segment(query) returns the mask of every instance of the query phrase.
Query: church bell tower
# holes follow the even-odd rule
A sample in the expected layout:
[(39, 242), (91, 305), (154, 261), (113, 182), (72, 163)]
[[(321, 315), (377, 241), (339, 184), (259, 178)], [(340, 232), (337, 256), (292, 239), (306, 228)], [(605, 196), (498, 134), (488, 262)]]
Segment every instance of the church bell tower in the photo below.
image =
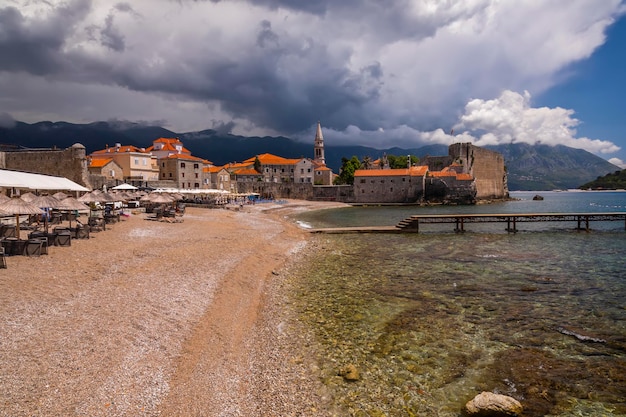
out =
[(324, 147), (322, 131), (320, 122), (318, 120), (316, 133), (314, 143), (314, 161), (322, 165), (325, 165)]

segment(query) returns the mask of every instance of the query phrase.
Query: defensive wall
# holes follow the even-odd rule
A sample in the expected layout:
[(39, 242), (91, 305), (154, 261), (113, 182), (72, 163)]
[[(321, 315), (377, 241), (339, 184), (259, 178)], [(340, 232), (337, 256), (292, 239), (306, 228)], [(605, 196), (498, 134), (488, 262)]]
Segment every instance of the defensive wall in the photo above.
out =
[(64, 149), (41, 149), (6, 151), (0, 153), (0, 167), (29, 172), (64, 177), (88, 188), (92, 188), (89, 175), (85, 148), (82, 144), (76, 143), (72, 147)]
[(476, 199), (480, 200), (499, 199), (508, 198), (509, 194), (504, 163), (504, 157), (500, 153), (490, 150), (478, 147), (469, 143), (457, 143), (449, 146), (449, 155), (453, 162), (456, 162), (463, 166), (464, 172), (471, 174), (475, 178), (476, 188)]

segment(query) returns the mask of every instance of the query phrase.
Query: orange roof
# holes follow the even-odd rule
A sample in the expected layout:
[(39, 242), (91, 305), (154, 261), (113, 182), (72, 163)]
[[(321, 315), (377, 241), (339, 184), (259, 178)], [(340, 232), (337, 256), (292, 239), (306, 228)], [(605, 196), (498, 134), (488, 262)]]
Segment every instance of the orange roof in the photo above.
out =
[(212, 167), (207, 167), (203, 168), (203, 172), (214, 173), (216, 173), (226, 168), (223, 166), (210, 166)]
[(132, 145), (124, 145), (119, 147), (115, 146), (106, 148), (102, 150), (95, 151), (90, 155), (97, 156), (104, 156), (109, 155), (115, 153), (150, 153), (146, 150)]
[(429, 175), (433, 177), (454, 177), (457, 179), (455, 180), (460, 180), (469, 181), (474, 180), (473, 176), (471, 174), (463, 173), (456, 173), (456, 172), (452, 170), (446, 171), (447, 170), (443, 170), (441, 171), (433, 171), (429, 172)]
[(254, 163), (230, 163), (225, 165), (224, 164), (224, 168), (232, 170), (235, 169), (246, 168), (254, 165), (252, 164)]
[(389, 176), (422, 176), (428, 172), (428, 166), (413, 166), (409, 168), (393, 169), (378, 169), (356, 170), (354, 176), (368, 177)]
[(456, 177), (456, 172), (452, 171), (431, 171), (427, 174), (430, 176), (435, 177)]
[(383, 176), (409, 176), (409, 169), (368, 169), (366, 170), (356, 170), (354, 174), (355, 177), (359, 176), (360, 177), (369, 177), (376, 176), (374, 177)]
[(254, 163), (257, 157), (261, 164), (268, 165), (288, 165), (295, 164), (302, 159), (289, 159), (274, 155), (273, 154), (265, 153), (266, 154), (257, 155), (244, 161), (248, 163)]
[(177, 138), (166, 138), (162, 137), (153, 141), (153, 143), (161, 143), (168, 144), (183, 143)]
[(410, 172), (412, 176), (421, 176), (425, 175), (428, 171), (428, 166), (414, 166), (410, 167)]
[(322, 171), (331, 171), (331, 169), (324, 165), (325, 166), (319, 166), (315, 168), (315, 170)]
[(236, 175), (261, 175), (259, 172), (252, 168), (242, 168), (232, 172)]
[(113, 161), (113, 159), (111, 158), (90, 158), (89, 163), (89, 167), (100, 168), (105, 166), (109, 163)]
[(184, 160), (191, 161), (201, 162), (205, 164), (211, 164), (211, 162), (207, 160), (201, 158), (186, 154), (181, 154), (177, 153), (175, 154), (171, 154), (164, 158), (165, 159), (180, 159)]

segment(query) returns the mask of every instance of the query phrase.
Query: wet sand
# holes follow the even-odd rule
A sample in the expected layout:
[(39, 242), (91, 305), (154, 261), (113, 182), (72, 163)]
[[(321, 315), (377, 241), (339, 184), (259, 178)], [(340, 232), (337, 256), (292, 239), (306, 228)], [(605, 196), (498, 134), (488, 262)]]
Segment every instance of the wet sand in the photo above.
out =
[(31, 258), (21, 256), (7, 257), (8, 269), (0, 269), (0, 416), (279, 416), (326, 415), (324, 392), (315, 375), (316, 368), (302, 351), (302, 332), (288, 307), (288, 267), (308, 246), (311, 236), (284, 216), (295, 211), (341, 206), (335, 203), (316, 203), (290, 200), (288, 204), (247, 206), (239, 210), (187, 208), (182, 223), (168, 223), (144, 220), (145, 214), (136, 213), (87, 239), (73, 240), (70, 247), (50, 247), (49, 254)]

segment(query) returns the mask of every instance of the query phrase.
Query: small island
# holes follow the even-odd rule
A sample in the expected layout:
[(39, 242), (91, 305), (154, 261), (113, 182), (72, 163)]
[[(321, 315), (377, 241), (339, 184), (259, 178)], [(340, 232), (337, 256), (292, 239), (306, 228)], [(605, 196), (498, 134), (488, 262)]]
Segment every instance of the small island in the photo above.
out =
[(619, 170), (597, 178), (597, 179), (587, 183), (580, 186), (579, 189), (588, 190), (613, 190), (626, 189), (626, 169), (622, 170)]

